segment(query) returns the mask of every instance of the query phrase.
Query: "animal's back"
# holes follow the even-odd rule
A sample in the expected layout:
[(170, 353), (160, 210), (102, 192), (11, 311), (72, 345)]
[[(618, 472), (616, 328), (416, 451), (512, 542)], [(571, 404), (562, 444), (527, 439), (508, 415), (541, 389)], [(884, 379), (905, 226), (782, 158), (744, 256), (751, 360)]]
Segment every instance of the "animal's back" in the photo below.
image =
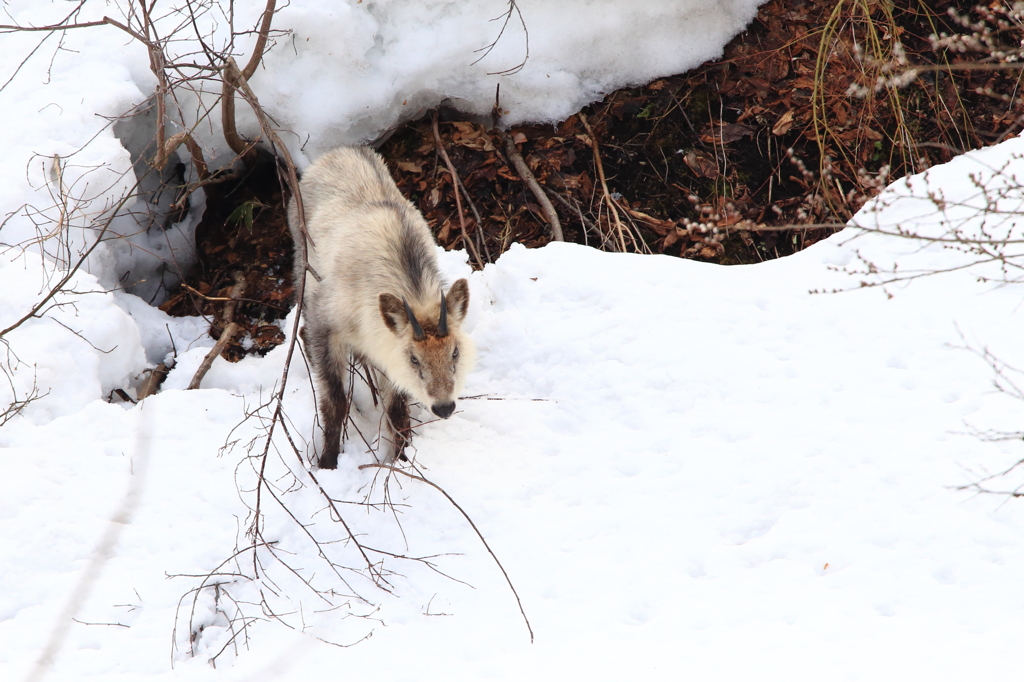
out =
[[(308, 249), (308, 261), (322, 279), (332, 284), (326, 288), (307, 276), (307, 301), (314, 308), (328, 312), (349, 334), (362, 335), (380, 326), (377, 298), (384, 291), (408, 299), (411, 304), (435, 304), (442, 285), (436, 262), (434, 241), (422, 216), (401, 194), (380, 157), (369, 148), (339, 148), (320, 157), (303, 174), (301, 186), (307, 229), (314, 244)], [(289, 222), (297, 242), (297, 211), (293, 204), (289, 209)]]
[(310, 211), (330, 207), (341, 210), (373, 202), (406, 202), (395, 185), (384, 163), (374, 151), (368, 148), (355, 148), (339, 148), (325, 154), (308, 167), (302, 177), (302, 191), (307, 214), (307, 220), (311, 220)]

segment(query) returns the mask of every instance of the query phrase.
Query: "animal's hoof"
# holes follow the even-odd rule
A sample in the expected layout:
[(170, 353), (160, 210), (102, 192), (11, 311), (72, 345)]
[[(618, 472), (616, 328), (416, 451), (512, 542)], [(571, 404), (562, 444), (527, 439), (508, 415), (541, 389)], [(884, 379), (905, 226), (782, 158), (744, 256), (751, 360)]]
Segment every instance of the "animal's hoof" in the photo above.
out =
[(318, 465), (319, 469), (336, 469), (338, 462), (338, 453), (325, 453), (320, 459)]

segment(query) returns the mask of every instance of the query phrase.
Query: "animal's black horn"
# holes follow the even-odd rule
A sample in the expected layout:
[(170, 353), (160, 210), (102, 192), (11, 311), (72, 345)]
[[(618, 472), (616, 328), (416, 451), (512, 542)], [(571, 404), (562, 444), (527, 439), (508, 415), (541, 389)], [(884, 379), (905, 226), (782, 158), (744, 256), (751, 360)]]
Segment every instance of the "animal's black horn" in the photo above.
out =
[(438, 327), (438, 337), (444, 337), (448, 335), (447, 314), (447, 308), (446, 299), (442, 291), (441, 298), (441, 302), (440, 315)]
[(412, 326), (415, 340), (420, 341), (424, 339), (424, 333), (413, 312), (403, 296), (403, 303), (409, 322)]

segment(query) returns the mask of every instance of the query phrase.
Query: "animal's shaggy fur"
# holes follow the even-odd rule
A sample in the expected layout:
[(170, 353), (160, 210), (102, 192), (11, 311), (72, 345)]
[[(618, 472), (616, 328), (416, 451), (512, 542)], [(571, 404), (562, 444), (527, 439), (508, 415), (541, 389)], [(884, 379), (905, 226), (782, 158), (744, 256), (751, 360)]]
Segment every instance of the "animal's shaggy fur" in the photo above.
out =
[[(305, 276), (304, 326), (301, 335), (319, 385), (319, 406), (326, 436), (319, 460), (320, 468), (335, 468), (348, 407), (345, 386), (353, 356), (373, 366), (382, 377), (381, 386), (388, 426), (383, 437), (392, 439), (386, 462), (402, 454), (408, 438), (409, 420), (406, 398), (412, 398), (445, 419), (453, 412), (455, 400), (474, 361), (473, 341), (460, 330), (470, 301), (467, 280), (455, 281), (443, 299), (444, 283), (438, 269), (435, 243), (423, 216), (401, 194), (380, 157), (369, 148), (341, 148), (323, 155), (304, 172), (300, 187), (309, 237), (308, 261), (322, 282), (303, 270), (300, 251), (296, 248), (295, 279)], [(289, 224), (297, 245), (301, 238), (294, 200), (289, 207)], [(442, 301), (446, 301), (446, 325), (441, 321)]]

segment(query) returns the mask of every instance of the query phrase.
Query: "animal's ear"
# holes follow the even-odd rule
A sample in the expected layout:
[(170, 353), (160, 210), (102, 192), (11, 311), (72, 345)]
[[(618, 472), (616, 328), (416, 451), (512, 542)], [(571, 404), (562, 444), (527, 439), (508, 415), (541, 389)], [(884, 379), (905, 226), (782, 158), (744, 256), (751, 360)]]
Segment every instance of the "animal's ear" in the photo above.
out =
[(463, 278), (455, 282), (448, 291), (446, 298), (449, 314), (453, 318), (459, 323), (463, 321), (468, 311), (469, 291), (467, 280)]
[(402, 300), (392, 294), (386, 293), (381, 293), (378, 298), (380, 312), (386, 326), (395, 334), (401, 334), (408, 323), (408, 318)]

